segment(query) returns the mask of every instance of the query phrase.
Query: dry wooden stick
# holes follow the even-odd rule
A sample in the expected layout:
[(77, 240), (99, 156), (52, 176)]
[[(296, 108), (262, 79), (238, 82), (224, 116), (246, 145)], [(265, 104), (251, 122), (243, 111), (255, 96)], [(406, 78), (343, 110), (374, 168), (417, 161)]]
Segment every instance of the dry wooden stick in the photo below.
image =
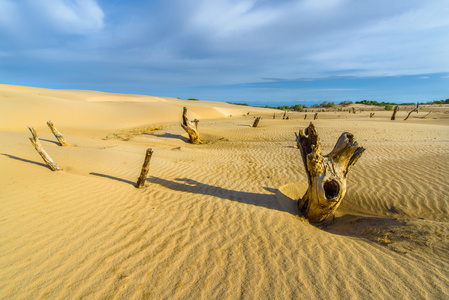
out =
[(316, 120), (318, 117), (318, 112), (316, 112), (314, 116), (314, 120)]
[(261, 118), (262, 117), (256, 117), (252, 126), (253, 127), (257, 127)]
[(431, 110), (429, 113), (422, 117), (422, 119), (423, 119), (429, 116), (432, 112)]
[(399, 106), (395, 106), (391, 119), (391, 120), (395, 120), (395, 118), (396, 114), (399, 109)]
[(28, 127), (30, 131), (33, 136), (33, 138), (29, 138), (36, 150), (41, 156), (45, 162), (51, 169), (53, 171), (64, 170), (56, 164), (46, 152), (43, 148), (40, 142), (36, 132), (33, 127), (28, 126)]
[(412, 112), (417, 112), (418, 108), (417, 106), (416, 108), (415, 108), (409, 112), (405, 119), (404, 120), (404, 121), (408, 119)]
[(47, 124), (50, 128), (56, 138), (59, 142), (61, 146), (67, 146), (69, 145), (64, 138), (60, 132), (55, 128), (54, 124), (50, 121), (48, 121)]
[(149, 169), (149, 165), (153, 152), (154, 151), (150, 148), (148, 148), (146, 152), (146, 154), (144, 162), (142, 166), (141, 173), (139, 177), (135, 186), (137, 188), (142, 188), (144, 185)]

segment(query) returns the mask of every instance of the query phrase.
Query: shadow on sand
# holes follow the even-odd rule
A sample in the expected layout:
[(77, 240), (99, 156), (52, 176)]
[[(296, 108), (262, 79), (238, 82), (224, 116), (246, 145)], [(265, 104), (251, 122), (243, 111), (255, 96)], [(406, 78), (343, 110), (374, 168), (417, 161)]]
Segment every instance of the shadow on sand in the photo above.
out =
[(51, 168), (47, 165), (43, 163), (41, 163), (34, 161), (26, 159), (11, 155), (3, 153), (0, 154), (3, 155), (12, 159), (18, 160), (20, 161), (29, 163), (44, 167), (45, 167), (51, 170)]
[(181, 135), (173, 134), (169, 133), (165, 133), (163, 134), (152, 134), (152, 136), (166, 138), (176, 139), (181, 140), (187, 143), (189, 143), (189, 139), (188, 138)]
[(124, 179), (112, 176), (98, 173), (92, 172), (88, 173), (91, 175), (97, 176), (114, 180), (121, 182), (127, 183), (132, 185), (135, 186), (135, 182), (133, 182), (129, 180)]
[(59, 146), (60, 146), (59, 142), (58, 142), (51, 140), (45, 139), (41, 139), (39, 140), (43, 141), (55, 144)]
[(246, 204), (272, 209), (296, 215), (297, 213), (296, 205), (291, 201), (287, 201), (283, 199), (279, 199), (276, 195), (277, 190), (270, 188), (264, 188), (264, 189), (273, 193), (274, 194), (263, 194), (231, 190), (198, 182), (194, 180), (186, 178), (178, 178), (172, 181), (152, 176), (146, 180), (154, 184), (157, 184), (176, 191), (186, 192), (211, 196)]

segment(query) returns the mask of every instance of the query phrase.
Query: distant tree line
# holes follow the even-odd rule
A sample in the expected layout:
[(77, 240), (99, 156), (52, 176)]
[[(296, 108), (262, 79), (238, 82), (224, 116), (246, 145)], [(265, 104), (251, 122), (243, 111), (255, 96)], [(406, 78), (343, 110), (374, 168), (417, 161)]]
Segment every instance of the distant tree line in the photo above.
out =
[[(359, 104), (379, 106), (384, 106), (386, 110), (392, 110), (393, 106), (400, 105), (415, 105), (417, 104), (412, 102), (404, 103), (384, 102), (380, 102), (373, 100), (363, 100), (361, 101), (356, 101), (355, 104)], [(268, 106), (270, 105), (260, 106), (259, 107), (275, 109), (282, 110), (302, 111), (308, 107), (304, 104), (294, 104), (296, 105)], [(324, 101), (320, 104), (315, 104), (310, 107), (312, 108), (332, 108), (337, 105), (333, 102)], [(449, 104), (449, 99), (441, 100), (431, 101), (424, 103), (419, 104)], [(343, 106), (347, 106), (355, 103), (349, 100), (346, 100), (339, 103), (339, 105)], [(225, 102), (227, 103), (237, 105), (246, 106), (250, 106), (246, 103)]]

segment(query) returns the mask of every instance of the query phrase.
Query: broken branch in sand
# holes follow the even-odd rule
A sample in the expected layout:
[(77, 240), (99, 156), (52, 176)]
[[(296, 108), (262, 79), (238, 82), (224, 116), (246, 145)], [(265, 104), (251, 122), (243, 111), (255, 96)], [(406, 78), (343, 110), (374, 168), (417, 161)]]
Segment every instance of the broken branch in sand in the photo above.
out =
[(256, 117), (252, 126), (253, 127), (257, 127), (261, 118), (262, 117)]
[(359, 147), (352, 134), (346, 132), (341, 135), (333, 149), (330, 153), (324, 156), (320, 152), (320, 143), (318, 134), (312, 122), (305, 130), (301, 130), (297, 136), (297, 144), (299, 145), (309, 184), (307, 191), (303, 197), (297, 201), (300, 213), (312, 223), (319, 223), (331, 218), (333, 214), (340, 204), (346, 192), (346, 183), (350, 169), (357, 161), (365, 150), (363, 147)]
[(395, 120), (395, 117), (398, 110), (399, 110), (399, 106), (397, 106), (399, 105), (395, 106), (391, 119), (391, 120)]
[(418, 110), (418, 106), (417, 106), (412, 110), (410, 111), (404, 120), (404, 121), (408, 119), (412, 112), (417, 112)]
[(64, 138), (60, 132), (55, 128), (54, 124), (50, 121), (48, 121), (47, 124), (53, 133), (56, 138), (59, 142), (61, 146), (67, 146), (69, 145)]
[(153, 152), (152, 148), (148, 148), (146, 152), (146, 154), (144, 162), (142, 166), (141, 173), (136, 183), (135, 187), (138, 188), (142, 188), (144, 185), (149, 169), (149, 165)]
[(371, 118), (376, 114), (372, 112), (371, 114), (370, 112), (370, 118)]
[(28, 126), (28, 128), (33, 136), (33, 138), (29, 138), (36, 150), (41, 156), (45, 162), (50, 168), (53, 172), (54, 171), (62, 170), (62, 168), (57, 165), (46, 152), (43, 148), (40, 142), (36, 132), (33, 127)]
[(193, 123), (188, 120), (187, 115), (187, 107), (183, 107), (183, 122), (181, 125), (184, 130), (188, 133), (189, 137), (190, 143), (195, 144), (200, 144), (201, 142), (198, 131), (197, 132), (197, 127), (199, 120), (195, 119)]
[(429, 113), (422, 117), (422, 119), (423, 119), (429, 116), (432, 112), (431, 110)]
[(318, 112), (316, 112), (314, 116), (314, 120), (316, 120), (318, 117)]

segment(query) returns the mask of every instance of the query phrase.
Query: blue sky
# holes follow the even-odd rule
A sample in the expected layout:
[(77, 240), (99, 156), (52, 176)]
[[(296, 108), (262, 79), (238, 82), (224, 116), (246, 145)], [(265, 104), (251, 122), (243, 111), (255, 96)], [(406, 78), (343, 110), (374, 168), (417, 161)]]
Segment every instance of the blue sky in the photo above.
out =
[(373, 100), (402, 102), (429, 101), (449, 98), (449, 1), (445, 0), (251, 0), (167, 0), (163, 1), (113, 0), (0, 0), (0, 83), (64, 89), (80, 89), (223, 101), (244, 102), (256, 105), (269, 105), (369, 99)]

